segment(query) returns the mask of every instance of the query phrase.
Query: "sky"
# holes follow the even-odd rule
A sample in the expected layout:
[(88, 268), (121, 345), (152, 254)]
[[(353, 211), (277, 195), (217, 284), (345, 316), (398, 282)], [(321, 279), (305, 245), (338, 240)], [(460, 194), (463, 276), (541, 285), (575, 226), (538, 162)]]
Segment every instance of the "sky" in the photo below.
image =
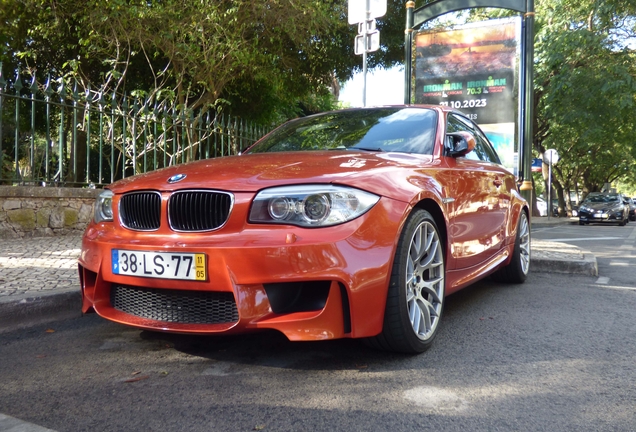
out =
[[(404, 66), (399, 66), (389, 69), (380, 69), (382, 68), (367, 71), (367, 106), (404, 104)], [(348, 103), (352, 107), (362, 107), (364, 81), (362, 72), (359, 72), (350, 80), (345, 83), (341, 89), (339, 100), (344, 103)]]

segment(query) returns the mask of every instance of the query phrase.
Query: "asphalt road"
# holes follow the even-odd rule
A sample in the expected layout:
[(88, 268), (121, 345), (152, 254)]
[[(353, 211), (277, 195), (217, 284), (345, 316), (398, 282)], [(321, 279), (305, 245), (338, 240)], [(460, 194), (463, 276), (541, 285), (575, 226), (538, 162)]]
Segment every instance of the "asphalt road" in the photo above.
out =
[[(616, 264), (634, 260), (634, 250), (613, 248), (617, 256), (610, 257), (610, 244), (603, 246), (609, 256), (598, 257), (602, 276), (611, 278), (606, 284), (595, 277), (532, 273), (525, 285), (503, 285), (485, 281), (449, 297), (438, 337), (432, 349), (419, 356), (405, 356), (375, 351), (354, 340), (311, 343), (292, 343), (276, 333), (231, 337), (196, 337), (150, 333), (111, 323), (93, 315), (0, 335), (0, 413), (58, 431), (409, 431), (636, 431), (636, 291), (625, 283), (628, 268)], [(553, 239), (577, 233), (578, 226), (545, 232)], [(591, 227), (581, 227), (588, 236), (598, 231)], [(603, 237), (618, 237), (609, 226)], [(628, 238), (635, 223), (620, 232)]]
[(573, 225), (542, 226), (531, 231), (533, 239), (556, 241), (571, 244), (593, 253), (597, 259), (599, 276), (598, 283), (610, 287), (630, 289), (636, 288), (636, 223), (632, 222), (624, 226), (595, 224), (582, 226)]

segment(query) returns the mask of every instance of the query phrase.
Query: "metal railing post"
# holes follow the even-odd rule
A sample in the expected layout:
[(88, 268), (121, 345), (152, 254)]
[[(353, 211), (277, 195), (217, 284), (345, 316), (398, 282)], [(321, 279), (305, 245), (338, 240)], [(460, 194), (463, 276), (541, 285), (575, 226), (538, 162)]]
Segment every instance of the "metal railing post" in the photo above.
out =
[(30, 146), (30, 157), (29, 161), (31, 176), (31, 180), (34, 181), (36, 180), (35, 175), (35, 121), (36, 101), (35, 97), (38, 89), (35, 76), (33, 76), (31, 84), (29, 88), (31, 92), (31, 123)]
[(75, 80), (72, 94), (73, 104), (73, 115), (72, 138), (72, 158), (73, 176), (72, 176), (74, 185), (78, 182), (77, 170), (77, 137), (78, 115), (79, 108), (78, 105), (79, 96), (77, 88), (77, 80)]
[(124, 92), (123, 96), (122, 105), (122, 166), (122, 178), (126, 178), (126, 155), (127, 151), (126, 147), (127, 137), (127, 116), (128, 106), (126, 93)]
[(20, 124), (20, 109), (21, 91), (23, 87), (20, 76), (20, 69), (18, 69), (14, 85), (14, 89), (16, 94), (15, 105), (15, 128), (14, 151), (15, 175), (14, 180), (19, 181), (21, 177), (20, 173), (19, 162), (19, 146)]
[(111, 99), (111, 150), (110, 148), (111, 158), (110, 168), (111, 174), (110, 179), (110, 183), (114, 183), (115, 169), (115, 163), (114, 159), (115, 151), (115, 135), (116, 113), (117, 102), (116, 97), (116, 93), (114, 90)]
[(64, 127), (65, 101), (66, 95), (65, 84), (63, 78), (61, 78), (61, 84), (59, 92), (61, 106), (59, 134), (58, 149), (59, 153), (58, 158), (58, 182), (61, 184), (63, 181), (64, 172), (65, 148), (65, 134)]
[(103, 126), (104, 104), (103, 94), (100, 90), (98, 101), (99, 111), (99, 145), (98, 176), (98, 184), (103, 184), (103, 165), (102, 167), (103, 161)]
[(50, 132), (50, 119), (51, 97), (53, 94), (53, 90), (51, 86), (51, 82), (50, 75), (48, 75), (44, 91), (45, 95), (46, 111), (46, 131), (45, 162), (45, 182), (50, 182), (50, 172), (49, 167), (52, 150), (52, 142)]
[(2, 62), (0, 62), (0, 179), (3, 179), (4, 175), (4, 164), (3, 141), (3, 104), (4, 94), (6, 87), (6, 81), (3, 76), (2, 67)]
[(134, 97), (133, 103), (132, 114), (132, 125), (131, 129), (132, 145), (132, 155), (133, 175), (137, 175), (137, 138), (136, 140), (137, 132), (138, 105), (138, 98)]
[(86, 136), (87, 134), (86, 143), (86, 184), (90, 184), (90, 153), (91, 131), (91, 116), (90, 118), (91, 110), (91, 104), (92, 100), (90, 83), (87, 88), (85, 100), (86, 126)]

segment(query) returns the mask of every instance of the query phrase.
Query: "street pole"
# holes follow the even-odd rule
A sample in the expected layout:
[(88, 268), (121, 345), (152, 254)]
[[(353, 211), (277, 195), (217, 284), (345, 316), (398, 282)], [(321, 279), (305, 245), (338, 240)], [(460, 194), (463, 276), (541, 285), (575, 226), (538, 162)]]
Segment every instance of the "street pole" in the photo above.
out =
[(548, 220), (550, 220), (552, 211), (552, 198), (551, 194), (552, 184), (552, 152), (549, 153), (548, 175), (548, 201), (547, 206), (548, 216)]
[(404, 98), (404, 104), (410, 104), (412, 91), (411, 86), (412, 52), (412, 46), (414, 15), (415, 1), (408, 1), (406, 4), (406, 18), (405, 41), (405, 69)]
[(525, 91), (524, 100), (525, 104), (524, 111), (524, 136), (522, 142), (522, 171), (523, 179), (520, 189), (521, 195), (531, 204), (533, 190), (531, 173), (534, 114), (533, 67), (534, 39), (534, 0), (526, 0), (526, 11), (524, 15), (524, 61), (525, 65), (524, 82)]

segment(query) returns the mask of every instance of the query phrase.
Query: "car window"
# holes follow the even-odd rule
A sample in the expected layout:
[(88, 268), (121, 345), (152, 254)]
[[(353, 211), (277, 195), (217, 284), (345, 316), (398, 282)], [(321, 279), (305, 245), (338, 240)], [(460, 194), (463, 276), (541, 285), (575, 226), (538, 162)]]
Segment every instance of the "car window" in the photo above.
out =
[(584, 203), (614, 203), (622, 200), (621, 199), (620, 196), (616, 195), (604, 194), (599, 194), (595, 195), (589, 196), (584, 200)]
[(257, 145), (248, 149), (245, 153), (324, 150), (354, 150), (416, 153), (433, 155), (437, 121), (437, 114), (435, 110), (420, 108), (386, 108), (369, 110), (365, 109), (343, 110), (302, 118), (285, 124), (260, 141)]
[(447, 124), (447, 132), (451, 132), (466, 131), (471, 133), (475, 137), (476, 143), (474, 151), (470, 152), (465, 156), (467, 159), (487, 161), (492, 163), (501, 164), (500, 160), (496, 152), (487, 138), (479, 128), (470, 120), (464, 117), (452, 113), (448, 115)]

